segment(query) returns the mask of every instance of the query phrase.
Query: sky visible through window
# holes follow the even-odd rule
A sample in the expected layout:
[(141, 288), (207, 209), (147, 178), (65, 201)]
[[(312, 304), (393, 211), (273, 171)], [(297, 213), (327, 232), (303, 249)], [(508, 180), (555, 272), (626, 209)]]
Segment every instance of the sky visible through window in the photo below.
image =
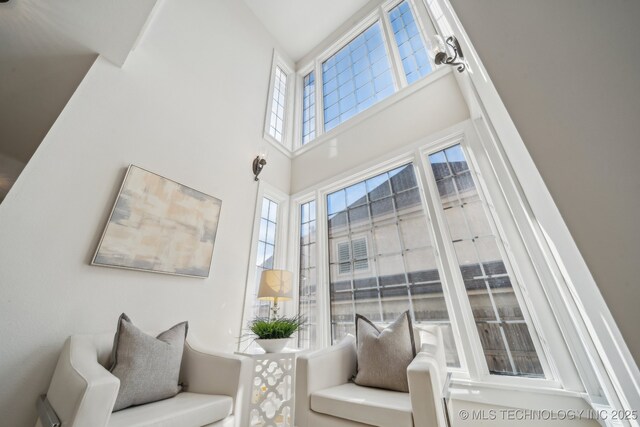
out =
[[(300, 145), (304, 145), (334, 128), (405, 87), (413, 84), (432, 72), (434, 65), (431, 61), (426, 47), (428, 38), (421, 25), (431, 28), (430, 23), (422, 23), (416, 10), (408, 0), (397, 3), (389, 9), (379, 6), (376, 18), (371, 18), (374, 22), (361, 32), (353, 31), (354, 37), (328, 58), (322, 54), (323, 61), (302, 77), (301, 94), (302, 103), (300, 124), (301, 130), (298, 135)], [(321, 97), (322, 107), (316, 111), (316, 95)]]
[(329, 131), (341, 123), (392, 94), (395, 90), (391, 69), (379, 22), (376, 22), (322, 64), (324, 119), (325, 131)]
[(313, 70), (303, 78), (303, 120), (302, 143), (303, 145), (315, 138), (315, 74)]
[(286, 93), (287, 75), (281, 68), (276, 66), (275, 70), (270, 120), (269, 127), (269, 134), (279, 142), (283, 142), (285, 105)]
[(260, 317), (269, 317), (270, 302), (260, 301), (257, 297), (261, 275), (264, 270), (273, 269), (276, 244), (277, 216), (278, 204), (266, 197), (262, 201), (262, 207), (257, 249), (255, 289), (253, 315)]
[(410, 6), (405, 0), (401, 3), (389, 11), (389, 16), (408, 85), (412, 83), (431, 72), (431, 65), (429, 61), (426, 48)]

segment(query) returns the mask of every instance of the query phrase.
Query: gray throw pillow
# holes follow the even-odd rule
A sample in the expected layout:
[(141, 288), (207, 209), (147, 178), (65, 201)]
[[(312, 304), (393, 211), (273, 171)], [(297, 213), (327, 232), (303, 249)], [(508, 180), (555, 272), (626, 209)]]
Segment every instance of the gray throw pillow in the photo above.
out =
[(415, 342), (410, 314), (406, 311), (385, 329), (381, 330), (363, 316), (356, 314), (357, 364), (357, 372), (354, 382), (359, 385), (386, 389), (404, 392), (408, 392), (407, 368), (416, 355)]
[(188, 322), (182, 322), (155, 337), (146, 334), (133, 325), (128, 317), (123, 313), (119, 318), (117, 331), (115, 335), (111, 359), (112, 363), (110, 370), (113, 375), (120, 379), (120, 386), (113, 412), (135, 405), (139, 405), (173, 397), (180, 391), (179, 376), (181, 363), (188, 326)]

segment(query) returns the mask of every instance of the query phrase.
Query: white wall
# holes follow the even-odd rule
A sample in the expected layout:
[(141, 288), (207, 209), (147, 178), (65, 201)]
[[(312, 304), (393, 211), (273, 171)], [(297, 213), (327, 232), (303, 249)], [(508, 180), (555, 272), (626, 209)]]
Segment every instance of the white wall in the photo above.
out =
[[(328, 136), (329, 140), (322, 143), (295, 157), (292, 162), (291, 190), (294, 194), (307, 188), (400, 148), (419, 139), (456, 124), (469, 118), (469, 112), (455, 79), (451, 73), (447, 73), (441, 77), (383, 110), (353, 125), (345, 124), (345, 129)], [(351, 120), (357, 121), (358, 117)]]
[[(99, 57), (0, 207), (0, 410), (2, 426), (33, 426), (37, 395), (46, 391), (60, 348), (68, 334), (113, 331), (118, 314), (125, 312), (143, 329), (165, 328), (188, 318), (192, 332), (221, 350), (234, 351), (241, 314), (257, 185), (251, 173), (251, 163), (261, 144), (273, 42), (254, 15), (239, 1), (165, 0), (143, 40), (122, 69)], [(89, 266), (90, 261), (129, 162), (138, 165), (222, 199), (223, 203), (210, 278), (204, 280)], [(289, 189), (290, 162), (276, 150), (272, 150), (262, 178), (287, 193)]]
[(640, 363), (640, 341), (636, 326), (640, 323), (638, 272), (637, 264), (640, 257), (640, 227), (637, 222), (640, 205), (640, 149), (638, 120), (640, 116), (640, 27), (636, 24), (640, 13), (640, 3), (635, 1), (602, 2), (597, 0), (542, 0), (534, 2), (523, 0), (450, 0), (481, 58), (592, 273), (636, 361)]

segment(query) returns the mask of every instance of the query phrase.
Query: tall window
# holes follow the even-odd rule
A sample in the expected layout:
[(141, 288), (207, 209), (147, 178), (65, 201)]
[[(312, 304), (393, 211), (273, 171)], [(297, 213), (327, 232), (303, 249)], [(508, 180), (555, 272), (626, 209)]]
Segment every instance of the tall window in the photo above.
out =
[(259, 317), (269, 317), (270, 303), (265, 301), (261, 301), (257, 299), (258, 291), (261, 275), (264, 270), (273, 269), (274, 265), (274, 257), (276, 246), (277, 216), (278, 204), (266, 197), (262, 201), (262, 207), (260, 221), (258, 240), (256, 266), (256, 272), (253, 311), (253, 315)]
[(277, 142), (283, 142), (285, 111), (287, 80), (287, 74), (278, 66), (276, 65), (274, 75), (273, 86), (269, 120), (268, 127), (268, 132)]
[(328, 59), (322, 65), (324, 116), (324, 126), (327, 131), (393, 93), (395, 89), (386, 49), (381, 30), (380, 22), (376, 22)]
[(315, 74), (313, 70), (303, 78), (303, 115), (302, 144), (304, 145), (315, 137)]
[(334, 342), (348, 333), (354, 333), (355, 313), (361, 314), (376, 322), (384, 324), (392, 321), (404, 311), (409, 309), (416, 323), (440, 324), (444, 333), (448, 363), (452, 366), (460, 366), (455, 345), (431, 236), (429, 232), (413, 165), (408, 164), (327, 195), (329, 249), (330, 267), (331, 331)]
[(316, 342), (317, 324), (317, 284), (316, 261), (316, 201), (311, 201), (300, 206), (300, 241), (299, 264), (299, 314), (307, 319), (306, 328), (298, 333), (298, 345), (302, 348), (306, 348), (313, 347)]
[(504, 256), (504, 249), (492, 226), (488, 207), (477, 187), (460, 144), (429, 155), (429, 159), (437, 185), (442, 209), (469, 300), (489, 370), (493, 374), (543, 377), (543, 371), (519, 302), (513, 288), (514, 279)]
[(405, 0), (389, 11), (389, 16), (398, 50), (408, 85), (431, 72), (431, 66), (427, 55), (427, 51), (409, 3)]

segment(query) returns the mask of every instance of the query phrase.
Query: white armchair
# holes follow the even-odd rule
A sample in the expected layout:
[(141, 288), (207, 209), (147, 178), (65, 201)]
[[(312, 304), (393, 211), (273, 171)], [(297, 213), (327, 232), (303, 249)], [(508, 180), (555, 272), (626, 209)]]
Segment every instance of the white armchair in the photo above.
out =
[[(66, 341), (56, 367), (47, 395), (49, 416), (53, 410), (62, 427), (133, 427), (152, 426), (199, 427), (203, 426), (220, 427), (244, 427), (248, 425), (246, 408), (250, 397), (250, 388), (253, 365), (252, 360), (242, 356), (226, 354), (215, 354), (198, 350), (191, 339), (185, 345), (180, 376), (184, 389), (173, 398), (125, 409), (112, 414), (119, 387), (120, 381), (105, 368), (113, 342), (112, 335), (73, 335)], [(48, 427), (44, 419), (47, 414), (41, 414), (35, 427)]]
[(363, 427), (368, 426), (391, 427), (445, 427), (447, 423), (442, 397), (443, 389), (446, 379), (446, 366), (442, 334), (438, 326), (422, 326), (415, 329), (415, 336), (420, 338), (419, 342), (421, 350), (407, 369), (409, 393), (358, 386), (350, 381), (356, 372), (357, 359), (355, 338), (349, 335), (332, 347), (299, 356), (296, 363), (295, 422), (296, 427)]

